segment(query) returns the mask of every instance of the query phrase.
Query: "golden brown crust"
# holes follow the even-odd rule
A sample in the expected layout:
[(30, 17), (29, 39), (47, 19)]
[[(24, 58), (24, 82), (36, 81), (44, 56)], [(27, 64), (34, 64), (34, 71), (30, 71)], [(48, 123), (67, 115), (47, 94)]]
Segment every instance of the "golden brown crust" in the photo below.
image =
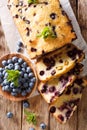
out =
[[(44, 55), (44, 56), (39, 58), (36, 63), (36, 68), (38, 77), (40, 81), (45, 82), (53, 78), (58, 77), (59, 77), (64, 74), (71, 70), (76, 64), (77, 63), (81, 62), (84, 58), (85, 56), (85, 55), (82, 50), (81, 50), (74, 45), (72, 44), (68, 44), (70, 45), (65, 45), (65, 46), (51, 53), (51, 52), (48, 54)], [(74, 50), (75, 48), (77, 52), (80, 51), (81, 51), (81, 55), (79, 57), (79, 53), (74, 60), (67, 55), (67, 52), (70, 51)], [(44, 74), (42, 75), (39, 73), (42, 71), (44, 71)], [(63, 62), (62, 63), (58, 61), (62, 59)], [(66, 62), (65, 61), (69, 62), (67, 63), (69, 64), (65, 65)], [(55, 71), (55, 74), (52, 74), (53, 71)], [(52, 63), (53, 64), (52, 67), (48, 67), (51, 66)], [(74, 53), (73, 55), (75, 56)]]
[(34, 87), (31, 92), (32, 93), (27, 94), (26, 96), (22, 96), (20, 95), (16, 97), (12, 96), (10, 93), (2, 91), (1, 86), (0, 87), (0, 94), (10, 100), (15, 101), (21, 101), (26, 99), (30, 97), (30, 96), (35, 90), (37, 86), (38, 81), (36, 72), (34, 67), (30, 60), (28, 58), (21, 54), (16, 53), (12, 54), (14, 53), (10, 54), (8, 54), (0, 58), (0, 67), (3, 67), (1, 63), (2, 63), (2, 60), (6, 60), (15, 56), (16, 56), (23, 59), (25, 62), (26, 60), (26, 62), (31, 68), (34, 73), (34, 74), (36, 78), (36, 82)]
[[(23, 5), (21, 6), (16, 6), (19, 5), (18, 0), (11, 0), (8, 2), (10, 9), (11, 13), (13, 17), (19, 31), (21, 35), (25, 45), (27, 45), (27, 49), (29, 54), (31, 58), (35, 58), (36, 57), (47, 53), (57, 49), (67, 44), (72, 42), (73, 39), (76, 39), (76, 35), (73, 29), (71, 22), (66, 14), (62, 9), (60, 6), (60, 2), (57, 0), (48, 0), (48, 4), (47, 5), (43, 3), (36, 4), (35, 7), (32, 5), (28, 6), (28, 4), (27, 0), (23, 0)], [(55, 31), (57, 35), (57, 37), (56, 39), (52, 38), (48, 38), (44, 40), (42, 37), (38, 38), (37, 36), (38, 32), (41, 33), (48, 23), (49, 25), (47, 26), (54, 27), (55, 27)], [(53, 19), (49, 16), (53, 13), (57, 14), (55, 19)], [(39, 2), (43, 2), (43, 0), (39, 0)], [(27, 22), (31, 22), (28, 25)], [(29, 21), (26, 22), (26, 20), (27, 20)]]

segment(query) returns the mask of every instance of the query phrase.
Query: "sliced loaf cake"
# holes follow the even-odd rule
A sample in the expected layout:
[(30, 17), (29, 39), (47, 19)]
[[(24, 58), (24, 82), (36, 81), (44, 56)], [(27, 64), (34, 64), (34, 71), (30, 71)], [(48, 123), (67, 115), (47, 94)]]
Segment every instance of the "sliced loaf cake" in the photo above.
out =
[(87, 87), (87, 80), (86, 80), (79, 78), (80, 79), (76, 79), (74, 83), (74, 84), (67, 88), (65, 92), (54, 102), (51, 104), (49, 108), (50, 112), (51, 113), (52, 113), (55, 118), (61, 123), (66, 123), (67, 120), (72, 116), (74, 111), (75, 111), (80, 100), (82, 96), (82, 91), (84, 87)]
[(66, 45), (60, 49), (57, 50), (42, 57), (37, 61), (36, 66), (38, 76), (40, 80), (44, 82), (44, 81), (48, 81), (48, 80), (53, 78), (57, 76), (58, 77), (59, 77), (64, 74), (71, 70), (76, 64), (77, 63), (81, 61), (84, 57), (84, 55), (83, 51), (82, 51), (72, 44), (67, 44), (69, 45)]
[(55, 78), (44, 83), (42, 82), (40, 83), (38, 89), (40, 93), (46, 101), (48, 103), (50, 103), (56, 100), (64, 91), (64, 90), (72, 84), (76, 78), (80, 73), (83, 69), (82, 70), (83, 66), (83, 65), (79, 63), (80, 64), (76, 64), (75, 68), (74, 68), (70, 71), (59, 78)]

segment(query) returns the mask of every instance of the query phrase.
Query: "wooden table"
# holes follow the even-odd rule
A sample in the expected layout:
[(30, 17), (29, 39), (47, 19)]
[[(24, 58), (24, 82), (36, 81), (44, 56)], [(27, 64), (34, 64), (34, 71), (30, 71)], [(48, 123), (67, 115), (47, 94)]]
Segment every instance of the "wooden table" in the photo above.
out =
[[(87, 89), (86, 89), (83, 94), (82, 100), (81, 101), (78, 107), (77, 112), (76, 110), (73, 116), (66, 124), (62, 125), (58, 123), (57, 122), (48, 112), (48, 106), (46, 102), (45, 102), (41, 96), (37, 96), (30, 99), (29, 98), (30, 106), (29, 110), (37, 113), (38, 115), (37, 122), (37, 126), (35, 126), (36, 129), (34, 130), (40, 130), (39, 124), (41, 123), (39, 122), (45, 122), (47, 126), (47, 129), (45, 130), (87, 130)], [(28, 130), (31, 125), (29, 125), (26, 121), (24, 114), (24, 109), (22, 105), (22, 102), (16, 103), (18, 102), (12, 102), (8, 100), (7, 101), (4, 97), (0, 96), (0, 130)], [(87, 0), (70, 0), (72, 6), (77, 18), (81, 28), (82, 33), (86, 41), (87, 41)], [(1, 56), (9, 52), (9, 49), (7, 48), (5, 39), (4, 34), (2, 30), (1, 23), (0, 25), (0, 56)], [(6, 114), (9, 111), (13, 112), (14, 115), (12, 119), (7, 119)]]

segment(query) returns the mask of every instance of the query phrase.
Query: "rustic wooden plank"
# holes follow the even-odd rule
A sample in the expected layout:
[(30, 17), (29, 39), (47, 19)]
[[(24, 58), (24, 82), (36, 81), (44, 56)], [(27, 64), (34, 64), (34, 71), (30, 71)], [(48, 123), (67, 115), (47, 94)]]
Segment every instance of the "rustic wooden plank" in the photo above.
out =
[[(87, 130), (87, 95), (86, 97), (87, 93), (87, 89), (85, 89), (83, 93), (83, 95), (82, 99), (78, 108), (78, 130)], [(86, 12), (87, 8), (87, 0), (79, 0), (78, 3), (78, 20), (81, 28), (82, 34), (84, 37), (87, 42), (87, 10)]]
[[(77, 111), (75, 111), (73, 116), (71, 118), (67, 123), (63, 125), (59, 123), (57, 123), (57, 122), (51, 114), (50, 116), (50, 130), (55, 130), (53, 129), (58, 130), (77, 130)], [(76, 13), (77, 12), (76, 9), (76, 0), (70, 0), (71, 5), (76, 16), (77, 16)]]
[(70, 0), (70, 3), (75, 14), (77, 17), (77, 4), (76, 0)]
[[(11, 130), (21, 130), (21, 103), (12, 102), (8, 100), (1, 96), (0, 97), (0, 130), (8, 130), (6, 129)], [(0, 25), (0, 56), (2, 56), (10, 52), (9, 51), (9, 50), (6, 44), (6, 43), (3, 31), (1, 26), (1, 22)], [(14, 115), (12, 119), (8, 119), (6, 116), (6, 113), (9, 112), (10, 110), (13, 114)]]
[(48, 105), (40, 95), (33, 97), (28, 100), (30, 104), (30, 108), (26, 109), (28, 111), (36, 113), (37, 117), (37, 125), (33, 126), (35, 125), (29, 124), (26, 120), (26, 118), (24, 113), (24, 109), (23, 107), (23, 111), (22, 126), (22, 130), (27, 130), (31, 127), (34, 127), (35, 129), (36, 130), (41, 130), (40, 125), (41, 122), (44, 122), (47, 126), (46, 130), (49, 130), (49, 121), (48, 123), (49, 119), (48, 106)]
[(6, 47), (6, 43), (4, 35), (1, 24), (0, 22), (0, 56), (4, 56), (2, 55), (9, 53), (9, 50), (7, 46)]
[(87, 0), (79, 0), (78, 3), (78, 19), (82, 33), (86, 41), (87, 41), (87, 10), (86, 12), (87, 8)]

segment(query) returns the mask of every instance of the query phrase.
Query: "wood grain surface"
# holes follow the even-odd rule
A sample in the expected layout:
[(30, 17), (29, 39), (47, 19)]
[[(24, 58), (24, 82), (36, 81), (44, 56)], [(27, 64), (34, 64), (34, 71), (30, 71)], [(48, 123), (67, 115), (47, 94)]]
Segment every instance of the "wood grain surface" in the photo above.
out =
[[(41, 96), (37, 96), (30, 99), (29, 100), (30, 104), (30, 108), (26, 110), (34, 112), (37, 114), (37, 126), (34, 126), (35, 130), (41, 130), (39, 126), (40, 124), (40, 122), (45, 122), (47, 126), (46, 130), (87, 130), (87, 95), (86, 97), (87, 90), (85, 90), (83, 94), (83, 96), (81, 101), (78, 107), (77, 112), (76, 110), (73, 116), (66, 124), (62, 125), (58, 123), (57, 122), (52, 116), (53, 115), (49, 115), (48, 111), (48, 107), (47, 103), (43, 100)], [(23, 102), (15, 103), (17, 102), (12, 102), (8, 100), (1, 96), (0, 97), (0, 130), (29, 130), (29, 126), (30, 128), (32, 125), (26, 122), (26, 118), (24, 113), (24, 109), (22, 103)], [(71, 4), (77, 18), (81, 28), (82, 34), (83, 35), (85, 40), (87, 41), (87, 10), (86, 12), (87, 6), (87, 0), (70, 0)], [(8, 53), (9, 51), (8, 46), (7, 48), (6, 43), (3, 31), (0, 23), (0, 56), (1, 56)], [(12, 119), (7, 119), (6, 114), (9, 111), (13, 112), (14, 115)]]
[[(78, 118), (77, 116), (78, 122), (78, 130), (87, 130), (87, 115), (86, 117), (87, 113), (87, 89), (83, 92), (83, 96), (78, 108)], [(86, 41), (87, 41), (87, 10), (86, 12), (87, 6), (87, 0), (78, 0), (78, 19), (79, 23), (82, 33), (83, 36)]]

